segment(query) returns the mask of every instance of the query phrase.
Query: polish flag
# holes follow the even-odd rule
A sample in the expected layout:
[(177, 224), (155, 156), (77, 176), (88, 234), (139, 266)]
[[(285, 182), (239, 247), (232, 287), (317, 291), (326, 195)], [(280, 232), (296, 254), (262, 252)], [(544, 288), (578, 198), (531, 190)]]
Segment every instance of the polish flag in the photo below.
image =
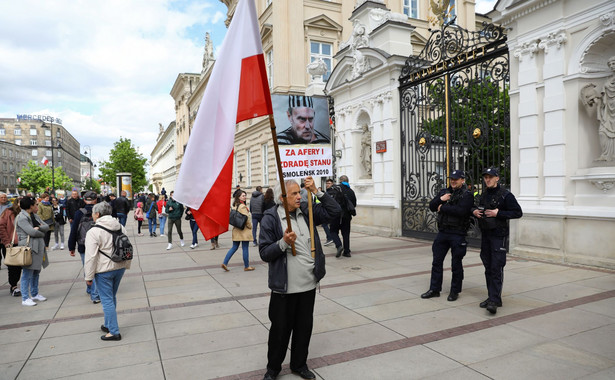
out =
[(49, 162), (49, 160), (44, 156), (41, 161), (41, 163), (45, 166), (47, 166)]
[(234, 136), (236, 123), (253, 118), (273, 114), (254, 0), (240, 0), (238, 4), (205, 90), (183, 158), (175, 188), (174, 199), (191, 208), (195, 219), (206, 240), (228, 231), (232, 183)]

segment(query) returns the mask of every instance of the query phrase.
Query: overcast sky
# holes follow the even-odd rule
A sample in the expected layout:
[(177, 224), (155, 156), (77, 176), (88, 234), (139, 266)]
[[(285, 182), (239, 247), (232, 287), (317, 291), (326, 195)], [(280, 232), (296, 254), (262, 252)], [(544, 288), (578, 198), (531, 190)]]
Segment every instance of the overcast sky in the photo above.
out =
[[(0, 0), (0, 117), (14, 117), (18, 114), (47, 115), (62, 119), (65, 128), (84, 146), (91, 146), (93, 161), (106, 160), (110, 149), (120, 137), (129, 138), (148, 159), (154, 146), (160, 123), (166, 126), (175, 119), (174, 103), (169, 93), (178, 74), (184, 72), (201, 72), (205, 33), (210, 32), (215, 48), (221, 45), (225, 32), (226, 7), (218, 0)], [(476, 11), (484, 14), (492, 9), (496, 0), (477, 0)]]
[(106, 159), (113, 144), (121, 137), (129, 138), (148, 159), (154, 146), (160, 123), (166, 126), (175, 119), (174, 102), (169, 93), (179, 72), (200, 72), (201, 68), (205, 33), (210, 31), (215, 47), (220, 45), (225, 33), (226, 6), (217, 0), (20, 0), (18, 1), (0, 1), (0, 117), (14, 117), (18, 114), (48, 115), (62, 119), (63, 125), (81, 144), (91, 146), (93, 160)]

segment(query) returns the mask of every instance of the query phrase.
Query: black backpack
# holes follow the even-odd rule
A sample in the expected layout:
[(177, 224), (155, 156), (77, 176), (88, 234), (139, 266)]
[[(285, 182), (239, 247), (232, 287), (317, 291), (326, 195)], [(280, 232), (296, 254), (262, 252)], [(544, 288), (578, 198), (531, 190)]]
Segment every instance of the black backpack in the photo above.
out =
[(97, 227), (102, 229), (106, 231), (112, 235), (113, 239), (113, 250), (110, 256), (99, 250), (99, 252), (115, 262), (120, 262), (125, 261), (132, 260), (133, 256), (133, 247), (130, 241), (127, 236), (123, 233), (121, 228), (115, 231), (110, 230), (100, 225), (95, 224), (93, 227)]
[(77, 231), (77, 243), (82, 246), (85, 245), (85, 241), (87, 233), (94, 224), (91, 210), (89, 211), (85, 208), (80, 209), (83, 215), (80, 220)]
[(332, 190), (330, 194), (336, 201), (339, 204), (343, 211), (353, 216), (356, 216), (356, 210), (354, 205), (346, 195), (340, 185), (334, 185), (329, 189)]

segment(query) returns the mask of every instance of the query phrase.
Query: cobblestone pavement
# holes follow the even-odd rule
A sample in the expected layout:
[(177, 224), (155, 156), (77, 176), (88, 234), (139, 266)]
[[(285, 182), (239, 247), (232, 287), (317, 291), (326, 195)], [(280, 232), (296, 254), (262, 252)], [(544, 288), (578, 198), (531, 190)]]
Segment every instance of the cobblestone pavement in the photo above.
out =
[[(446, 301), (447, 290), (438, 298), (423, 300), (419, 295), (428, 289), (431, 263), (431, 242), (422, 240), (351, 234), (352, 257), (335, 259), (335, 247), (325, 247), (328, 269), (316, 298), (314, 331), (310, 347), (309, 366), (320, 379), (615, 379), (615, 271), (573, 266), (510, 257), (505, 270), (503, 307), (493, 316), (477, 305), (487, 297), (482, 266), (477, 250), (469, 250), (464, 260), (465, 276), (463, 292), (455, 303)], [(172, 250), (166, 250), (167, 237), (136, 236), (136, 225), (130, 219), (127, 227), (137, 252), (130, 271), (125, 272), (118, 294), (118, 317), (123, 340), (116, 342), (101, 342), (102, 307), (91, 302), (86, 294), (80, 258), (70, 257), (67, 250), (50, 252), (51, 265), (40, 274), (40, 293), (49, 299), (33, 307), (22, 307), (20, 299), (9, 296), (6, 266), (0, 272), (0, 379), (261, 379), (265, 371), (268, 313), (267, 265), (260, 260), (256, 247), (250, 247), (251, 263), (257, 270), (244, 273), (240, 250), (231, 260), (229, 273), (219, 267), (231, 243), (229, 232), (220, 237), (220, 249), (212, 250), (200, 235), (198, 248), (192, 250), (188, 225), (184, 220), (185, 246), (181, 247), (175, 230)], [(278, 379), (300, 379), (286, 365)], [(450, 282), (450, 268), (445, 268), (444, 290)]]

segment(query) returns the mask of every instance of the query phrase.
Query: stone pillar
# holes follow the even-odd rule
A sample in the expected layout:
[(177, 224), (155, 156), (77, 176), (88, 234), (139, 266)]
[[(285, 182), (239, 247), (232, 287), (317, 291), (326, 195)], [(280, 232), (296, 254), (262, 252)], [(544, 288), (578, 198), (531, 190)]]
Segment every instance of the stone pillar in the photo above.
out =
[(528, 204), (537, 205), (542, 190), (539, 178), (542, 168), (542, 161), (539, 156), (539, 131), (537, 87), (538, 77), (538, 69), (535, 54), (538, 49), (538, 41), (532, 40), (521, 44), (514, 52), (514, 57), (519, 58), (518, 89), (516, 95), (519, 99), (518, 105), (519, 129), (519, 179), (520, 193), (518, 198)]
[(543, 103), (544, 121), (543, 143), (544, 149), (543, 175), (544, 179), (544, 194), (540, 204), (558, 207), (566, 206), (565, 188), (566, 164), (565, 106), (566, 102), (566, 95), (564, 85), (564, 77), (566, 68), (565, 59), (565, 50), (562, 46), (567, 40), (566, 33), (562, 30), (550, 33), (539, 42), (538, 47), (544, 51), (543, 77), (544, 85), (544, 99)]

